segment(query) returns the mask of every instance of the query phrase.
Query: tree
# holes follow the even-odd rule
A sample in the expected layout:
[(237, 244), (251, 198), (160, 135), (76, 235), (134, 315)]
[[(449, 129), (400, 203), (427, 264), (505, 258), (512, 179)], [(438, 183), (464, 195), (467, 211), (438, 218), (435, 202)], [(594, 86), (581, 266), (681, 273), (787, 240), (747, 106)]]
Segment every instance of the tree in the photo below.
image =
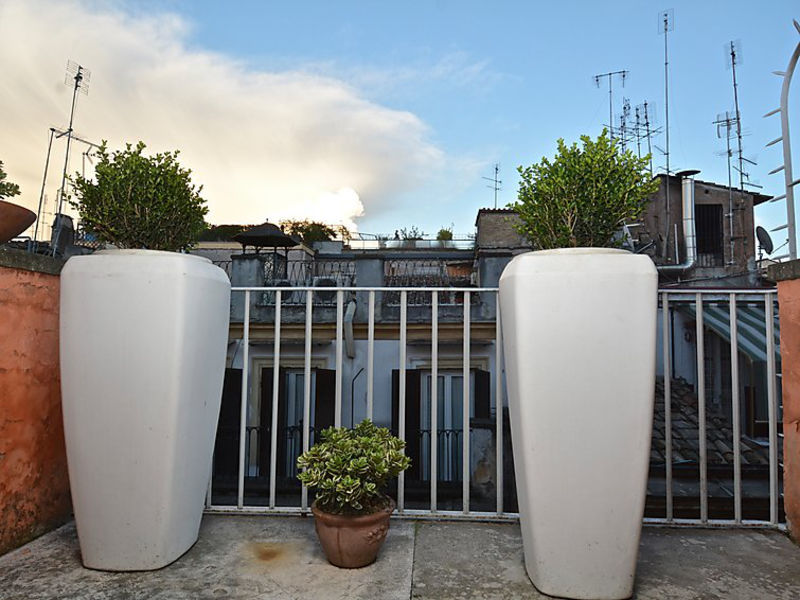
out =
[(650, 157), (637, 158), (631, 151), (622, 152), (616, 140), (610, 140), (605, 128), (596, 141), (587, 136), (581, 136), (581, 147), (577, 142), (568, 147), (562, 138), (558, 140), (558, 153), (552, 161), (546, 158), (526, 168), (518, 167), (521, 179), (517, 202), (508, 205), (518, 213), (521, 220), (517, 230), (529, 239), (535, 250), (564, 247), (591, 247), (615, 245), (613, 236), (625, 222), (638, 218), (645, 208), (648, 197), (657, 191), (659, 183), (645, 170)]
[(3, 162), (0, 160), (0, 199), (12, 197), (20, 194), (19, 185), (6, 181), (7, 175), (3, 168)]
[(409, 229), (402, 228), (397, 232), (395, 233), (395, 237), (406, 241), (411, 241), (422, 240), (426, 234), (425, 232), (415, 226), (411, 226)]
[(305, 246), (310, 246), (312, 243), (320, 241), (330, 241), (337, 238), (348, 240), (350, 239), (350, 231), (343, 225), (330, 225), (320, 222), (305, 220), (285, 220), (280, 223), (282, 228), (287, 234), (299, 237)]
[(95, 168), (95, 182), (76, 174), (74, 183), (77, 200), (70, 203), (77, 209), (84, 227), (96, 235), (100, 241), (113, 244), (119, 248), (138, 248), (175, 251), (190, 248), (206, 228), (204, 217), (208, 211), (205, 201), (200, 195), (203, 186), (196, 187), (191, 183), (190, 170), (182, 168), (177, 161), (178, 151), (161, 153), (151, 156), (144, 156), (145, 143), (140, 142), (134, 147), (128, 143), (125, 150), (108, 153), (105, 140), (97, 154), (99, 161)]
[(438, 232), (436, 238), (439, 241), (451, 241), (453, 238), (453, 227), (451, 226), (450, 228), (442, 227)]

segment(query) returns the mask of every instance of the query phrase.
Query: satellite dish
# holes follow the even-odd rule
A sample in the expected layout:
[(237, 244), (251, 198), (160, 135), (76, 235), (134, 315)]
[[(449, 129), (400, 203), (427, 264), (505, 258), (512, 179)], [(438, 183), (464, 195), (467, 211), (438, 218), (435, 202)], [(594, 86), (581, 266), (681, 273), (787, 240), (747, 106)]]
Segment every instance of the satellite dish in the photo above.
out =
[(774, 248), (773, 243), (769, 234), (763, 227), (757, 225), (756, 230), (756, 234), (761, 250), (768, 255), (772, 253)]

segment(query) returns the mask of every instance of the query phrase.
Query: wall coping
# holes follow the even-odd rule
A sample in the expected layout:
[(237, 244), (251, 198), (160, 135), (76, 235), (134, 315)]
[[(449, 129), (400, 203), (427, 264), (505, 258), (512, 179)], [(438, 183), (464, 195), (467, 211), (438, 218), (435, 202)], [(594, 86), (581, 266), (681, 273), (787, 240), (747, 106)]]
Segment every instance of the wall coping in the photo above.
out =
[(0, 267), (4, 267), (30, 271), (54, 275), (59, 275), (62, 268), (66, 261), (62, 259), (43, 255), (30, 253), (20, 250), (9, 248), (0, 248)]
[(768, 266), (768, 276), (770, 280), (777, 282), (789, 280), (800, 279), (800, 259), (773, 264)]

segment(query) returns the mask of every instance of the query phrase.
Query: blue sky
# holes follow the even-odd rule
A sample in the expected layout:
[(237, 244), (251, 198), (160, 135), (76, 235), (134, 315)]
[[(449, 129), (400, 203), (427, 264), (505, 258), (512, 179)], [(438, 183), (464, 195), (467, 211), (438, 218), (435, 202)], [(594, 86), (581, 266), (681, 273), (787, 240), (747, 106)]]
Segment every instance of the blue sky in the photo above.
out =
[[(670, 115), (672, 168), (700, 168), (702, 180), (726, 181), (726, 162), (712, 120), (733, 105), (731, 83), (723, 48), (729, 40), (740, 40), (743, 60), (738, 70), (746, 156), (758, 158), (750, 174), (771, 194), (781, 193), (782, 177), (765, 175), (782, 161), (778, 147), (764, 150), (764, 143), (780, 135), (777, 118), (762, 119), (763, 114), (777, 106), (781, 80), (770, 72), (783, 69), (799, 38), (790, 21), (800, 17), (800, 4), (793, 0), (758, 2), (570, 2), (484, 2), (443, 0), (423, 2), (217, 2), (166, 0), (162, 1), (72, 4), (84, 13), (113, 13), (125, 27), (140, 21), (158, 30), (154, 35), (170, 38), (161, 53), (170, 70), (173, 51), (184, 56), (179, 77), (201, 82), (210, 97), (225, 101), (224, 90), (232, 87), (200, 62), (192, 67), (192, 56), (208, 57), (243, 76), (290, 74), (323, 83), (323, 94), (335, 90), (322, 109), (310, 102), (299, 128), (304, 132), (342, 129), (337, 140), (309, 134), (301, 144), (319, 154), (307, 172), (336, 171), (341, 163), (340, 149), (347, 138), (380, 158), (379, 165), (350, 148), (345, 172), (374, 174), (372, 179), (334, 175), (319, 188), (330, 189), (329, 202), (351, 202), (351, 187), (362, 207), (348, 216), (365, 232), (388, 232), (415, 225), (430, 233), (452, 224), (457, 232), (471, 232), (478, 207), (493, 206), (493, 192), (482, 177), (490, 175), (498, 161), (503, 184), (497, 203), (502, 206), (516, 198), (516, 167), (552, 154), (559, 136), (571, 141), (584, 133), (597, 134), (608, 118), (607, 88), (596, 89), (591, 78), (597, 73), (625, 69), (630, 72), (624, 89), (615, 81), (615, 110), (618, 114), (624, 95), (634, 106), (646, 100), (656, 104), (658, 125), (664, 125), (663, 36), (658, 34), (658, 12), (673, 7), (676, 27), (670, 35)], [(247, 169), (247, 161), (281, 162), (280, 144), (261, 157), (256, 143), (245, 152), (227, 151), (227, 177), (247, 177), (247, 190), (259, 185)], [(178, 134), (158, 137), (164, 127), (154, 129), (158, 144), (181, 148), (202, 180), (204, 160), (192, 145), (208, 147), (207, 142)], [(254, 220), (253, 213), (243, 209), (213, 210), (222, 200), (224, 185), (208, 181), (213, 221)], [(65, 36), (58, 60), (71, 51), (89, 55), (85, 62), (102, 60), (91, 52), (94, 32), (81, 32), (78, 24), (75, 41)], [(368, 140), (362, 145), (358, 118), (340, 120), (335, 109), (341, 95), (352, 113), (370, 112)], [(110, 128), (90, 106), (91, 92), (81, 109), (91, 113), (90, 134), (101, 138)], [(776, 203), (757, 212), (758, 221), (771, 226), (782, 220), (783, 205)], [(263, 141), (283, 126), (273, 112), (258, 117)], [(232, 122), (219, 125), (218, 140), (237, 127), (248, 129), (246, 113)], [(800, 73), (791, 99), (800, 142)], [(279, 216), (280, 192), (274, 191), (262, 212)], [(240, 96), (247, 94), (251, 81), (238, 87), (230, 111), (244, 111)], [(303, 174), (302, 152), (295, 153), (290, 170), (295, 178)], [(149, 81), (143, 76), (129, 92), (147, 97)], [(108, 85), (111, 75), (97, 73), (92, 86)], [(376, 141), (385, 129), (397, 144)], [(120, 53), (120, 61), (136, 59), (131, 50)], [(316, 215), (321, 203), (308, 206), (310, 218)], [(171, 21), (166, 33), (152, 23)], [(257, 91), (269, 103), (268, 84)]]

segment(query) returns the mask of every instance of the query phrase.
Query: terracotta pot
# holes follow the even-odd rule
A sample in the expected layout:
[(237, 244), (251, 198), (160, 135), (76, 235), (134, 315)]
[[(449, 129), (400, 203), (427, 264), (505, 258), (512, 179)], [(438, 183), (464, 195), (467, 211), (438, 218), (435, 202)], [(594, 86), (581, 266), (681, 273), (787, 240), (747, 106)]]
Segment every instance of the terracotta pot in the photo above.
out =
[(374, 562), (387, 534), (391, 515), (395, 508), (394, 500), (389, 499), (390, 505), (379, 511), (371, 514), (354, 516), (330, 514), (318, 509), (315, 501), (311, 507), (315, 520), (315, 528), (328, 561), (335, 566), (346, 568), (357, 568), (366, 566)]
[(26, 208), (10, 202), (0, 200), (0, 244), (7, 242), (23, 232), (26, 229), (36, 220), (36, 214)]

